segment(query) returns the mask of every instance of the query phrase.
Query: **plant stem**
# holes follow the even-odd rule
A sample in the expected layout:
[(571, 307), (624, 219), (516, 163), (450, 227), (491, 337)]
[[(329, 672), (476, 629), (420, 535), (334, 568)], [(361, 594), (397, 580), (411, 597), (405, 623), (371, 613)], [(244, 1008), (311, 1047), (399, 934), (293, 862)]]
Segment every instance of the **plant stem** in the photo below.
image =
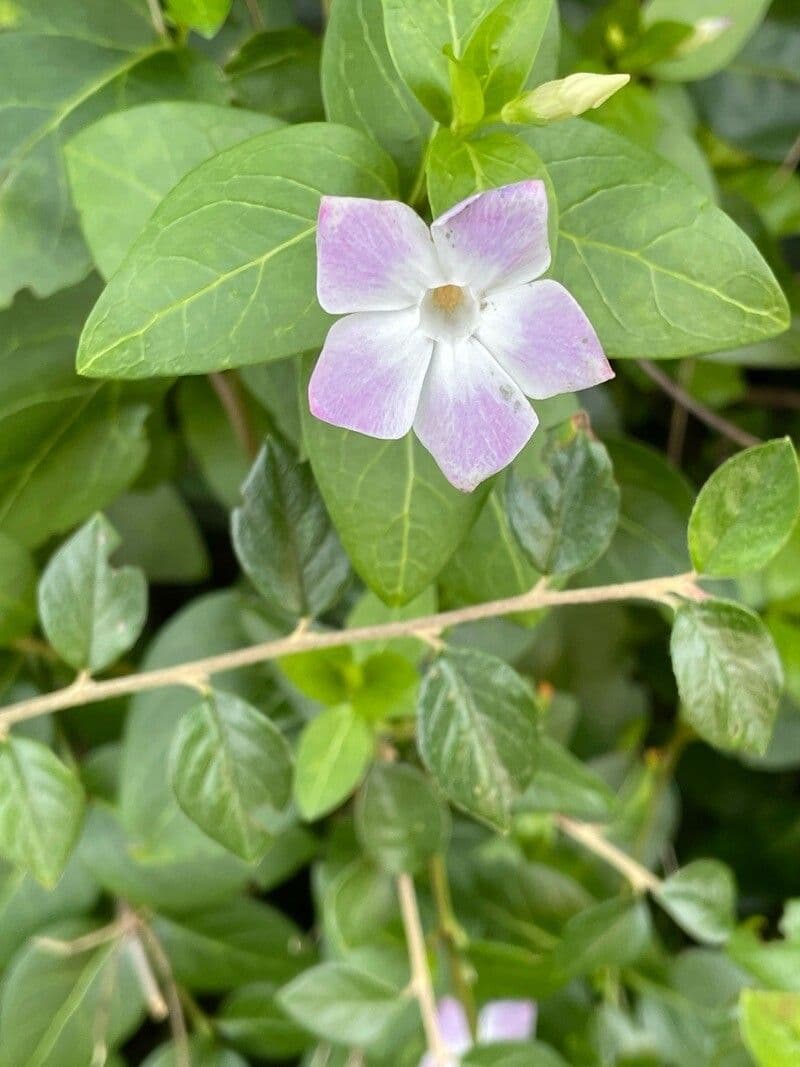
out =
[(257, 31), (262, 31), (266, 28), (263, 15), (257, 0), (245, 0), (246, 4), (253, 28)]
[(167, 37), (167, 29), (160, 4), (160, 0), (147, 0), (150, 16), (157, 33), (163, 37)]
[(743, 448), (749, 447), (762, 443), (761, 439), (742, 429), (716, 413), (696, 399), (658, 367), (651, 360), (641, 359), (636, 362), (643, 372), (677, 403), (690, 412), (703, 423)]
[(424, 637), (457, 625), (543, 608), (641, 599), (670, 605), (674, 596), (698, 599), (704, 594), (695, 583), (696, 574), (689, 572), (680, 575), (585, 588), (558, 590), (538, 587), (517, 596), (482, 603), (418, 618), (350, 629), (321, 632), (307, 630), (307, 620), (301, 621), (294, 633), (281, 638), (165, 668), (99, 681), (87, 678), (59, 690), (10, 705), (0, 711), (0, 737), (15, 723), (68, 708), (82, 706), (143, 691), (179, 685), (205, 689), (209, 676), (225, 671), (243, 668), (297, 653), (411, 636)]
[(208, 375), (209, 382), (214, 390), (227, 417), (236, 439), (249, 459), (254, 459), (258, 451), (259, 443), (247, 410), (246, 399), (240, 381), (234, 372), (213, 372)]
[(589, 823), (580, 822), (564, 815), (557, 815), (554, 820), (562, 832), (604, 860), (626, 878), (635, 893), (653, 892), (658, 889), (661, 883), (658, 877), (619, 848), (607, 840), (602, 829)]
[(436, 1067), (447, 1067), (450, 1057), (439, 1028), (437, 1009), (430, 971), (428, 965), (424, 937), (413, 880), (409, 874), (403, 873), (397, 877), (398, 896), (410, 963), (413, 990), (419, 1005), (428, 1048)]
[(477, 1029), (477, 1011), (475, 1001), (465, 971), (460, 949), (463, 936), (453, 910), (452, 901), (444, 857), (440, 854), (435, 854), (431, 860), (429, 866), (431, 889), (436, 909), (439, 925), (439, 935), (443, 943), (447, 954), (453, 988), (465, 1011), (473, 1038)]

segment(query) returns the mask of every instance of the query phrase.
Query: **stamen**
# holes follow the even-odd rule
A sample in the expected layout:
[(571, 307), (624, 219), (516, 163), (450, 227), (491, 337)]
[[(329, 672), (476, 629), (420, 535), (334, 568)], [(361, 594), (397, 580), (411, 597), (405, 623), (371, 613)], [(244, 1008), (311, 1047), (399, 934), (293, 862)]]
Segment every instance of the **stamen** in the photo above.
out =
[(446, 284), (432, 290), (431, 294), (432, 300), (435, 306), (446, 313), (451, 314), (458, 309), (462, 302), (464, 293), (462, 288), (453, 284)]

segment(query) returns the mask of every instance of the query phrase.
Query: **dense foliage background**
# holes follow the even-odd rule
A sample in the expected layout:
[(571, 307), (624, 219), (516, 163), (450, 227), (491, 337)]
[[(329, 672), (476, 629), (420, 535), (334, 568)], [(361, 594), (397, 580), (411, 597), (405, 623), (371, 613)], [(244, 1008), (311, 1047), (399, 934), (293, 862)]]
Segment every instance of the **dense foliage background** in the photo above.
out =
[[(798, 243), (800, 231), (800, 13), (794, 0), (561, 0), (334, 0), (331, 5), (270, 0), (5, 0), (0, 1), (0, 838), (0, 1063), (5, 1067), (231, 1067), (267, 1061), (330, 1067), (456, 1062), (442, 1054), (434, 997), (456, 996), (470, 1019), (498, 998), (537, 1001), (536, 1040), (476, 1047), (461, 1062), (499, 1067), (796, 1067), (800, 1060), (800, 486), (793, 440), (800, 426)], [(403, 199), (429, 220), (465, 196), (530, 176), (547, 182), (555, 276), (580, 300), (616, 369), (611, 384), (537, 404), (542, 426), (510, 470), (468, 495), (453, 489), (415, 438), (383, 443), (323, 424), (309, 415), (304, 386), (332, 319), (316, 303), (314, 233), (320, 194)], [(577, 72), (631, 74), (631, 81), (598, 108), (550, 86), (546, 115), (537, 86)]]

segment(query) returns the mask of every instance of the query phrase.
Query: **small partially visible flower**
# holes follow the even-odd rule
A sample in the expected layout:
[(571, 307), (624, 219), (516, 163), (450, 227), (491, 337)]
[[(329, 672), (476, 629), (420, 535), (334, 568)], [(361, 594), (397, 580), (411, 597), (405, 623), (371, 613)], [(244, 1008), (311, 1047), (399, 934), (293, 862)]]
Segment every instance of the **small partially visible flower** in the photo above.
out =
[[(531, 1000), (498, 1000), (487, 1003), (481, 1010), (478, 1017), (477, 1045), (487, 1045), (504, 1042), (524, 1041), (532, 1038), (536, 1020), (536, 1004)], [(452, 1058), (446, 1067), (458, 1067), (461, 1057), (474, 1046), (465, 1012), (460, 1002), (451, 997), (444, 997), (439, 1001), (437, 1014), (440, 1034)], [(419, 1067), (438, 1067), (431, 1053), (427, 1053), (420, 1062)]]
[(544, 124), (580, 115), (591, 109), (597, 109), (630, 81), (630, 74), (600, 74), (579, 72), (560, 79), (543, 83), (534, 89), (511, 101), (503, 107), (501, 117), (505, 123), (525, 123)]
[(452, 484), (466, 492), (510, 463), (531, 437), (539, 421), (525, 397), (544, 398), (598, 384), (614, 376), (596, 334), (579, 305), (563, 286), (551, 280), (534, 281), (550, 267), (546, 192), (542, 180), (528, 180), (471, 196), (438, 218), (430, 228), (407, 206), (399, 202), (328, 196), (322, 199), (318, 223), (318, 299), (325, 311), (348, 315), (332, 325), (309, 383), (309, 403), (312, 414), (329, 423), (381, 439), (400, 439), (412, 429)]
[(713, 42), (729, 29), (733, 24), (733, 19), (727, 16), (706, 16), (697, 20), (694, 24), (692, 33), (679, 44), (674, 53), (676, 57), (681, 57), (692, 53), (701, 47)]

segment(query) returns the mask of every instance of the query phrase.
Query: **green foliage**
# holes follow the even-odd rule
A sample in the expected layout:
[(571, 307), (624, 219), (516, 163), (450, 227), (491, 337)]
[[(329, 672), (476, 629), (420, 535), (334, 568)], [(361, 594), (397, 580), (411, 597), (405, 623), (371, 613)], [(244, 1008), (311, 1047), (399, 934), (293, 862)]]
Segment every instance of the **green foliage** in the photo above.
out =
[(77, 670), (99, 671), (111, 664), (136, 641), (144, 624), (147, 606), (147, 586), (142, 572), (132, 567), (113, 568), (108, 560), (119, 542), (117, 533), (102, 514), (98, 514), (91, 519), (54, 554), (42, 575), (38, 589), (38, 606), (43, 628), (49, 641), (61, 657)]
[(800, 1054), (800, 995), (757, 990), (746, 990), (742, 993), (741, 1006), (742, 1019), (741, 1024), (744, 1038), (759, 1067), (790, 1067)]
[(36, 619), (36, 599), (37, 573), (32, 557), (25, 547), (6, 535), (0, 533), (0, 642), (6, 644), (29, 633)]
[(297, 752), (294, 791), (299, 811), (307, 821), (315, 820), (341, 804), (355, 789), (366, 772), (373, 754), (374, 742), (371, 730), (350, 705), (344, 704), (322, 712), (305, 727), (301, 735)]
[(727, 940), (734, 926), (736, 899), (736, 885), (730, 870), (723, 864), (713, 860), (697, 860), (676, 871), (663, 881), (655, 895), (659, 902), (688, 934), (705, 943), (718, 944)]

